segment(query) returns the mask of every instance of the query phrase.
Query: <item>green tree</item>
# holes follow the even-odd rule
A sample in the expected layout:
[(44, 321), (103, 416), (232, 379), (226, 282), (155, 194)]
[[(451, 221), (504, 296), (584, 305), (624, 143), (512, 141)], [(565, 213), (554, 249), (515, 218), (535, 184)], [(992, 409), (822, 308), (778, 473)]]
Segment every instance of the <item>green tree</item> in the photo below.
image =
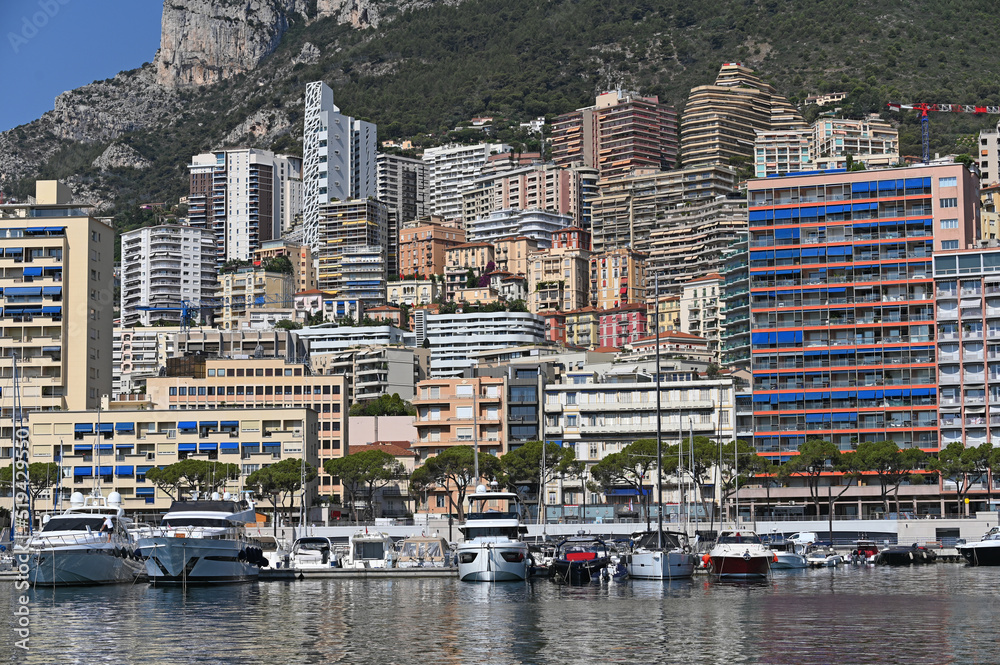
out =
[(294, 269), (291, 261), (288, 256), (282, 255), (268, 258), (263, 261), (261, 265), (262, 269), (268, 272), (273, 272), (291, 275)]
[(386, 451), (371, 449), (347, 455), (341, 458), (329, 459), (324, 462), (324, 470), (332, 476), (338, 477), (345, 490), (345, 499), (349, 504), (354, 522), (358, 523), (357, 507), (358, 493), (361, 488), (365, 489), (366, 514), (375, 517), (374, 504), (376, 491), (393, 481), (402, 478), (405, 474), (402, 464)]
[(276, 463), (265, 466), (250, 474), (245, 481), (245, 486), (254, 491), (257, 496), (266, 497), (274, 509), (274, 534), (277, 538), (277, 527), (279, 506), (284, 507), (287, 501), (289, 514), (296, 493), (303, 489), (303, 478), (306, 484), (315, 479), (317, 475), (316, 469), (312, 465), (297, 458), (287, 458)]
[[(651, 526), (650, 507), (651, 495), (655, 489), (653, 473), (657, 468), (656, 439), (639, 439), (624, 447), (620, 452), (609, 454), (591, 468), (591, 485), (593, 489), (607, 491), (624, 486), (635, 491), (646, 511), (647, 530)], [(663, 455), (663, 471), (664, 475), (676, 472), (677, 464), (676, 459)], [(650, 490), (644, 489), (648, 482)]]
[[(698, 489), (698, 494), (702, 499), (709, 494), (706, 487), (714, 482), (714, 471), (720, 460), (720, 448), (719, 443), (706, 436), (700, 435), (692, 438), (685, 439), (681, 451), (677, 444), (670, 445), (664, 450), (665, 469), (677, 469), (679, 465), (682, 469), (682, 475), (689, 477)], [(681, 481), (680, 474), (677, 482)]]
[(811, 438), (806, 441), (799, 448), (798, 454), (784, 464), (782, 470), (785, 477), (797, 476), (803, 479), (809, 490), (816, 516), (820, 516), (820, 494), (819, 485), (822, 474), (833, 472), (841, 460), (841, 453), (838, 447), (830, 441), (817, 438)]
[(416, 416), (416, 410), (411, 403), (401, 398), (397, 392), (391, 395), (384, 394), (373, 400), (369, 400), (353, 403), (349, 410), (349, 416)]
[(551, 481), (562, 476), (578, 476), (580, 472), (580, 463), (576, 460), (574, 449), (550, 442), (544, 445), (545, 461), (545, 474), (542, 478), (542, 458), (543, 446), (541, 441), (529, 441), (518, 448), (507, 453), (500, 459), (504, 480), (512, 491), (517, 491), (517, 487), (523, 485), (535, 488), (540, 510), (544, 500), (542, 496), (544, 486)]
[(478, 279), (473, 268), (469, 268), (466, 275), (466, 288), (473, 288), (477, 287)]
[[(33, 462), (28, 465), (28, 494), (29, 492), (32, 508), (41, 494), (58, 483), (61, 472), (60, 464), (53, 462)], [(13, 488), (13, 464), (0, 469), (0, 487), (7, 488)]]
[(720, 485), (720, 499), (724, 506), (730, 496), (734, 496), (739, 487), (744, 487), (762, 470), (762, 466), (758, 464), (758, 460), (764, 460), (756, 455), (755, 449), (749, 444), (734, 440), (722, 445), (718, 462), (718, 466)]
[(146, 479), (174, 499), (180, 499), (183, 493), (196, 491), (210, 493), (223, 487), (227, 481), (239, 479), (240, 470), (237, 464), (219, 462), (212, 460), (186, 459), (164, 467), (155, 467), (146, 472)]
[(956, 513), (963, 512), (964, 498), (972, 486), (972, 477), (984, 462), (988, 464), (989, 457), (984, 459), (978, 448), (966, 448), (961, 441), (955, 441), (939, 451), (937, 458), (931, 464), (931, 468), (940, 475), (943, 480), (950, 480), (955, 483), (957, 504)]
[(285, 319), (275, 323), (275, 328), (287, 330), (298, 330), (303, 327), (301, 323), (294, 321)]
[[(888, 497), (891, 490), (897, 492), (903, 481), (922, 482), (923, 476), (910, 473), (922, 464), (926, 455), (919, 449), (906, 449), (901, 451), (895, 443), (887, 440), (861, 442), (856, 450), (858, 469), (865, 471), (874, 472), (879, 480), (884, 513), (889, 511)], [(897, 495), (897, 512), (898, 510), (898, 493)]]
[[(429, 459), (412, 473), (410, 478), (411, 488), (420, 491), (437, 487), (448, 492), (452, 512), (457, 512), (459, 519), (464, 519), (464, 502), (469, 486), (476, 484), (481, 480), (492, 481), (501, 478), (502, 468), (499, 458), (487, 453), (479, 452), (479, 478), (475, 473), (475, 456), (473, 448), (469, 446), (450, 446), (438, 455)], [(457, 494), (457, 507), (454, 503)]]

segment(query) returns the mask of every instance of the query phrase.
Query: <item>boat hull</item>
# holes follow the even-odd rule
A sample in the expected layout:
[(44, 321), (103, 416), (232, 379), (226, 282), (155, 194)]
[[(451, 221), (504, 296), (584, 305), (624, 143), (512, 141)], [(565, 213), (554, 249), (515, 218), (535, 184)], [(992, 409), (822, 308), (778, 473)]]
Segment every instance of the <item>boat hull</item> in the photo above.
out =
[(770, 571), (771, 557), (763, 555), (751, 555), (747, 556), (736, 554), (710, 554), (710, 572), (714, 575), (722, 578), (741, 579), (762, 579), (767, 577)]
[(652, 552), (635, 552), (631, 554), (627, 568), (629, 577), (635, 579), (661, 580), (680, 579), (691, 577), (697, 564), (697, 558), (692, 554), (681, 551)]
[(970, 564), (974, 566), (1000, 566), (1000, 540), (989, 546), (977, 546), (977, 543), (956, 547), (958, 553)]
[(39, 550), (32, 552), (29, 562), (28, 581), (35, 586), (97, 585), (129, 583), (133, 583), (143, 568), (142, 561), (132, 557), (131, 552), (126, 550), (123, 557), (122, 553), (125, 548), (100, 548), (92, 547)]
[(150, 581), (155, 584), (213, 584), (246, 582), (258, 579), (259, 567), (246, 560), (246, 544), (235, 540), (162, 537), (140, 539), (138, 547), (146, 557), (146, 571)]
[(585, 585), (599, 579), (602, 572), (608, 565), (610, 561), (607, 557), (599, 557), (595, 559), (583, 561), (571, 561), (555, 559), (549, 567), (551, 579), (557, 582), (573, 585)]
[(808, 562), (805, 556), (801, 554), (789, 552), (776, 552), (775, 557), (770, 566), (772, 570), (804, 569), (809, 566)]
[(469, 582), (485, 582), (522, 581), (528, 578), (530, 567), (530, 559), (527, 544), (516, 541), (492, 543), (467, 543), (459, 546), (457, 554), (459, 580)]

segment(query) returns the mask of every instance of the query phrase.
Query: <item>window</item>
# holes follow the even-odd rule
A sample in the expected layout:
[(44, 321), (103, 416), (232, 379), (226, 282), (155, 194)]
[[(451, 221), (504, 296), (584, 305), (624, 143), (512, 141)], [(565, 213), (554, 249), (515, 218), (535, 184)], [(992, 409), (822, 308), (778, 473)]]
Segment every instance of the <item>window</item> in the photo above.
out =
[(959, 245), (958, 240), (946, 240), (941, 242), (941, 246), (942, 250), (951, 250), (958, 249)]
[(469, 385), (457, 385), (456, 388), (456, 396), (461, 397), (472, 397), (473, 393), (473, 386)]
[(446, 497), (443, 495), (436, 495), (435, 498), (437, 508), (445, 508)]
[(574, 415), (566, 415), (566, 425), (569, 427), (576, 427), (578, 424), (578, 416)]
[(457, 434), (456, 438), (460, 441), (472, 441), (473, 427), (459, 427), (455, 429)]
[(169, 395), (172, 396), (176, 396), (177, 394), (177, 388), (175, 387), (171, 387), (169, 390)]
[(957, 177), (940, 177), (939, 180), (939, 187), (953, 187), (957, 186)]
[(940, 229), (958, 229), (958, 219), (942, 219), (940, 225)]
[(473, 415), (473, 411), (472, 406), (458, 406), (456, 409), (456, 417), (460, 419), (472, 419)]
[(940, 201), (940, 208), (957, 208), (957, 198), (941, 198)]

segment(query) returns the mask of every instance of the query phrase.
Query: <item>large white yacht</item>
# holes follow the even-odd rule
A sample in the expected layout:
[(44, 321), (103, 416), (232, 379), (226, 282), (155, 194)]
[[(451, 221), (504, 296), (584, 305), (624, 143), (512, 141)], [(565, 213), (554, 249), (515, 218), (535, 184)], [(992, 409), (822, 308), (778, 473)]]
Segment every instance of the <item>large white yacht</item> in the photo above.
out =
[(527, 579), (530, 569), (528, 545), (519, 539), (527, 530), (520, 522), (521, 507), (519, 498), (516, 494), (507, 492), (487, 492), (485, 485), (478, 485), (475, 493), (469, 496), (469, 509), (466, 515), (466, 523), (459, 529), (466, 541), (458, 546), (457, 553), (459, 578), (464, 581), (490, 582), (497, 581), (518, 581)]
[(245, 523), (256, 521), (256, 515), (252, 502), (226, 494), (221, 498), (217, 492), (208, 500), (181, 500), (173, 502), (152, 536), (140, 538), (137, 549), (146, 557), (146, 572), (152, 584), (209, 584), (251, 581), (257, 579), (260, 568), (268, 565), (260, 542), (246, 535)]
[[(106, 499), (96, 490), (89, 497), (75, 491), (70, 500), (71, 507), (62, 514), (51, 516), (40, 531), (30, 536), (25, 545), (29, 555), (29, 581), (34, 585), (48, 586), (129, 583), (134, 581), (142, 569), (141, 557), (137, 553), (127, 529), (132, 520), (126, 519), (119, 492), (112, 492)], [(105, 527), (109, 518), (112, 526), (110, 530)]]

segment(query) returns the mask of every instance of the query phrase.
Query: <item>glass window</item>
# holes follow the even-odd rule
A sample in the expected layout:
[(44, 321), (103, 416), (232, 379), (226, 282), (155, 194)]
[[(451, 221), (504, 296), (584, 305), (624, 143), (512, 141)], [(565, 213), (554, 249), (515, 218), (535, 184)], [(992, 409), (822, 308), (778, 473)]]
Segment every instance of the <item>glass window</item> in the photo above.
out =
[(959, 246), (958, 240), (946, 240), (941, 242), (942, 250), (951, 250), (958, 249), (958, 244)]
[(940, 177), (939, 180), (939, 187), (953, 187), (957, 186), (957, 177)]
[(951, 197), (953, 198), (944, 198), (940, 199), (940, 208), (953, 208), (957, 207), (957, 198)]
[(958, 229), (958, 219), (942, 219), (940, 225), (940, 229)]

